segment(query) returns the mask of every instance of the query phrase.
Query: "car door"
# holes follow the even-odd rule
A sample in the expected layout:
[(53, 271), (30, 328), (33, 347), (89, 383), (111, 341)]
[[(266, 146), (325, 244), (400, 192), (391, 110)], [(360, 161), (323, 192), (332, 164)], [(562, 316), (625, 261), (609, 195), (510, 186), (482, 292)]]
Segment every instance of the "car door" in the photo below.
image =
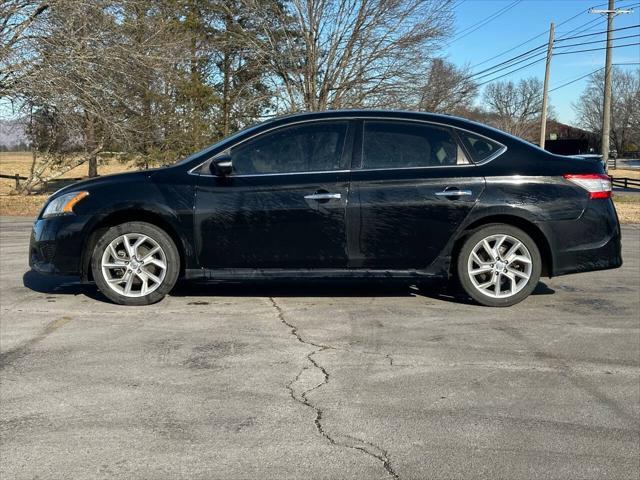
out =
[(354, 156), (348, 217), (352, 223), (352, 233), (350, 243), (350, 267), (377, 269), (424, 269), (435, 260), (473, 207), (484, 187), (484, 178), (477, 173), (454, 130), (446, 126), (422, 122), (371, 119), (362, 121), (359, 128), (359, 152)]
[(197, 182), (194, 218), (200, 266), (208, 269), (225, 268), (248, 268), (255, 269), (346, 268), (347, 262), (345, 212), (349, 185), (348, 163), (351, 158), (351, 135), (348, 121), (315, 121), (281, 127), (258, 135), (235, 146), (226, 152), (232, 163), (232, 173), (227, 176), (217, 176), (205, 167)]

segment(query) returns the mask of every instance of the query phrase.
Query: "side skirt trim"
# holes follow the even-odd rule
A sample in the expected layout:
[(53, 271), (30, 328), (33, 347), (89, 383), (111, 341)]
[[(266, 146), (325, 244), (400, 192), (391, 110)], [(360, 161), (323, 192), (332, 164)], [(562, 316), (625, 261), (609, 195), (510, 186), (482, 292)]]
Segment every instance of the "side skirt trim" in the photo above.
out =
[(240, 268), (236, 269), (186, 269), (184, 278), (191, 279), (202, 279), (215, 281), (244, 279), (249, 280), (284, 279), (379, 279), (390, 278), (403, 279), (425, 279), (438, 278), (438, 275), (420, 270), (381, 270), (359, 269), (261, 269)]

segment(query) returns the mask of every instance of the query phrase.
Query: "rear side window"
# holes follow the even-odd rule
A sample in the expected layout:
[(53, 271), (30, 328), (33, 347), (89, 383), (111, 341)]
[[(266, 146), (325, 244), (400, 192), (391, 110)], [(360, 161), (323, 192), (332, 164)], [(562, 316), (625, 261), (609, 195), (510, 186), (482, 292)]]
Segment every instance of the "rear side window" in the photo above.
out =
[(347, 128), (347, 122), (324, 122), (283, 128), (273, 132), (262, 135), (231, 150), (234, 174), (258, 174), (327, 171), (344, 168), (342, 164), (342, 155)]
[(450, 166), (470, 163), (458, 143), (451, 129), (437, 126), (411, 122), (365, 121), (364, 126), (363, 151), (363, 169), (389, 168)]
[(499, 152), (505, 147), (484, 137), (479, 136), (467, 131), (458, 131), (458, 134), (464, 143), (474, 162), (479, 163), (486, 160)]

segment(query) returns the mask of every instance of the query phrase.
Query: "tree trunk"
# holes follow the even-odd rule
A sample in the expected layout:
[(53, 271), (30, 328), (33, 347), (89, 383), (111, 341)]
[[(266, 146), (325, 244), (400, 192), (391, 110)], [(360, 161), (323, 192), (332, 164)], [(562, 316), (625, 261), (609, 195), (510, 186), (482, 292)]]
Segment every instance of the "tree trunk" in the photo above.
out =
[(96, 144), (97, 146), (95, 131), (94, 119), (92, 114), (85, 114), (86, 122), (86, 127), (85, 131), (86, 141), (86, 146), (89, 153), (88, 156), (88, 177), (94, 177), (98, 176), (97, 153)]
[(88, 176), (91, 177), (96, 177), (98, 176), (97, 163), (97, 156), (96, 154), (92, 154), (89, 158), (88, 163)]
[(225, 40), (223, 56), (223, 63), (222, 67), (223, 71), (222, 113), (223, 119), (222, 131), (223, 137), (228, 136), (230, 129), (230, 93), (231, 71), (231, 63), (230, 44), (231, 38), (230, 32), (233, 20), (230, 14), (228, 12), (225, 16)]

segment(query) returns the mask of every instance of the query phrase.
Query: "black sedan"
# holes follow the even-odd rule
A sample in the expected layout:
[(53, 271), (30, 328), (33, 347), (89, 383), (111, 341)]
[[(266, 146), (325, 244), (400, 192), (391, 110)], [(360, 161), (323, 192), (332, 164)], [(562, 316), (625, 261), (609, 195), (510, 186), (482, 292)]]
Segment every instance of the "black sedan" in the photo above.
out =
[(169, 167), (97, 178), (67, 187), (50, 196), (34, 225), (30, 248), (30, 266), (40, 272), (80, 276), (85, 281), (94, 281), (106, 297), (119, 304), (139, 305), (157, 302), (170, 292), (179, 277), (217, 281), (242, 279), (399, 278), (418, 283), (431, 278), (456, 279), (470, 297), (486, 306), (512, 306), (533, 292), (539, 278), (622, 266), (619, 222), (611, 198), (611, 182), (599, 161), (556, 156), (503, 132), (459, 118), (432, 114), (385, 111), (331, 111), (282, 117), (248, 128)]

